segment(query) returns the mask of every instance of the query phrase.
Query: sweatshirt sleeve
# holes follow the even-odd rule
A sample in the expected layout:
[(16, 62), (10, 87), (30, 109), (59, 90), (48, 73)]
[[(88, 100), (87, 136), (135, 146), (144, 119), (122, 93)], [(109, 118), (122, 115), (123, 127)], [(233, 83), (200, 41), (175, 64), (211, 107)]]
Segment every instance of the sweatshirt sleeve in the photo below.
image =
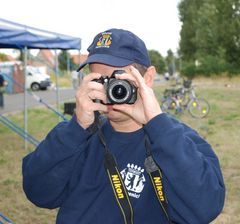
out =
[(157, 116), (147, 123), (144, 128), (149, 137), (151, 144), (153, 157), (160, 167), (163, 174), (163, 182), (169, 204), (169, 214), (172, 220), (177, 223), (202, 224), (210, 223), (221, 211), (224, 205), (225, 191), (224, 183), (218, 159), (210, 145), (195, 132), (192, 129), (163, 113)]
[(59, 123), (54, 129), (50, 131), (46, 138), (39, 145), (36, 150), (24, 157), (22, 166), (23, 178), (23, 188), (28, 199), (38, 206), (48, 208), (54, 208), (59, 207), (67, 195), (70, 187), (69, 182), (73, 173), (74, 167), (77, 161), (78, 167), (84, 160), (84, 153), (89, 135), (91, 134), (82, 128), (76, 121), (75, 116), (70, 120), (72, 121)]

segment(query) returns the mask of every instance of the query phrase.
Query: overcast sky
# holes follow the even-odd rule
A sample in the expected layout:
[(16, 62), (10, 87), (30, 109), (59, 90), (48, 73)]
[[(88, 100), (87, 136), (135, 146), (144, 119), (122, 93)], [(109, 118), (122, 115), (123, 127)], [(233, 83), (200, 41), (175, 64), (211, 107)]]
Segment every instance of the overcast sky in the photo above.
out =
[(179, 20), (177, 5), (180, 0), (99, 0), (64, 0), (66, 1), (54, 0), (2, 0), (0, 6), (1, 10), (0, 17), (1, 18), (22, 24), (35, 27), (46, 30), (60, 33), (76, 37), (82, 38), (82, 53), (87, 53), (86, 49), (91, 43), (94, 36), (100, 32), (110, 28), (120, 28), (129, 30), (136, 34), (145, 41), (147, 48), (156, 50), (166, 57), (167, 50), (172, 49), (175, 53), (178, 49), (179, 35), (181, 24)]

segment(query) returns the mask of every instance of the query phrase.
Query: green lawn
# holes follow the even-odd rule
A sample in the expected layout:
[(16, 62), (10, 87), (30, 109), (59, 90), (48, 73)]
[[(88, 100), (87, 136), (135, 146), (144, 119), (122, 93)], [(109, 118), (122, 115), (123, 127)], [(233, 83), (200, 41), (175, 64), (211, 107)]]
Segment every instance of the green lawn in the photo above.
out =
[[(216, 224), (240, 223), (240, 165), (239, 161), (240, 155), (240, 89), (235, 87), (234, 88), (215, 85), (207, 85), (203, 88), (198, 87), (197, 91), (200, 96), (207, 99), (212, 107), (210, 113), (205, 119), (195, 119), (186, 113), (181, 115), (180, 119), (195, 129), (206, 139), (210, 142), (219, 158), (221, 164), (227, 190), (226, 195), (226, 200), (224, 209), (222, 213), (213, 223)], [(24, 141), (16, 134), (0, 123), (0, 211), (15, 223), (20, 224), (46, 224), (55, 223), (56, 210), (47, 210), (38, 208), (31, 204), (26, 198), (22, 190), (22, 181), (21, 172), (22, 158), (30, 151), (35, 148), (29, 144), (28, 151), (24, 147)], [(30, 133), (39, 140), (43, 139), (51, 128), (57, 124), (58, 120), (57, 116), (46, 109), (38, 108), (29, 110), (29, 123), (28, 128)], [(8, 118), (15, 122), (23, 128), (23, 114), (19, 113), (12, 115), (8, 115)], [(156, 86), (155, 91), (160, 100), (165, 86)]]

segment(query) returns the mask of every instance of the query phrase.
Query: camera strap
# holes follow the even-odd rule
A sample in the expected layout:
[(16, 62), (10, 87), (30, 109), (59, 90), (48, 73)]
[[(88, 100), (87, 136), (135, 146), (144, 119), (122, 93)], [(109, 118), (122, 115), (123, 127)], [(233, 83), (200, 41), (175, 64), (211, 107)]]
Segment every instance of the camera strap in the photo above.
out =
[[(98, 120), (99, 112), (95, 112), (95, 124), (97, 128), (97, 132), (101, 142), (104, 147), (104, 165), (110, 182), (112, 187), (113, 192), (124, 219), (124, 224), (134, 224), (133, 220), (134, 216), (133, 213), (133, 209), (125, 185), (123, 181), (120, 173), (118, 169), (116, 160), (114, 156), (110, 151), (107, 146), (105, 139)], [(146, 158), (144, 165), (146, 170), (149, 175), (151, 182), (159, 202), (164, 213), (167, 218), (169, 224), (172, 223), (169, 217), (168, 212), (168, 203), (165, 194), (162, 181), (162, 174), (161, 170), (156, 163), (153, 158), (151, 152), (151, 148), (150, 141), (146, 133), (145, 135)]]
[(171, 224), (172, 223), (169, 217), (168, 210), (168, 203), (164, 190), (164, 188), (162, 180), (162, 172), (160, 168), (154, 160), (151, 153), (151, 146), (150, 141), (146, 133), (144, 137), (145, 139), (146, 154), (146, 158), (144, 164), (146, 170), (149, 176), (153, 187), (157, 198), (167, 219), (169, 224)]
[(133, 212), (132, 205), (131, 205), (127, 190), (123, 181), (120, 173), (117, 166), (116, 160), (114, 156), (110, 151), (107, 146), (105, 139), (98, 121), (98, 119), (95, 115), (95, 123), (97, 126), (97, 132), (101, 142), (103, 144), (104, 148), (104, 166), (111, 184), (114, 195), (120, 209), (122, 213), (124, 221), (124, 224), (133, 224), (133, 216), (134, 218)]

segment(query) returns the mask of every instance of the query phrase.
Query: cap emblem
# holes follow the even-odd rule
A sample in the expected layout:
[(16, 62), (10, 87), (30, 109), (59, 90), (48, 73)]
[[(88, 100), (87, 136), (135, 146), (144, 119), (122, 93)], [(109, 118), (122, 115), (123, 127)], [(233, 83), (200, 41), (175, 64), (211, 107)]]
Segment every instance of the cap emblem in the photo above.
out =
[(96, 45), (96, 48), (102, 48), (100, 47), (109, 48), (112, 42), (111, 32), (103, 32), (99, 38), (99, 39)]

